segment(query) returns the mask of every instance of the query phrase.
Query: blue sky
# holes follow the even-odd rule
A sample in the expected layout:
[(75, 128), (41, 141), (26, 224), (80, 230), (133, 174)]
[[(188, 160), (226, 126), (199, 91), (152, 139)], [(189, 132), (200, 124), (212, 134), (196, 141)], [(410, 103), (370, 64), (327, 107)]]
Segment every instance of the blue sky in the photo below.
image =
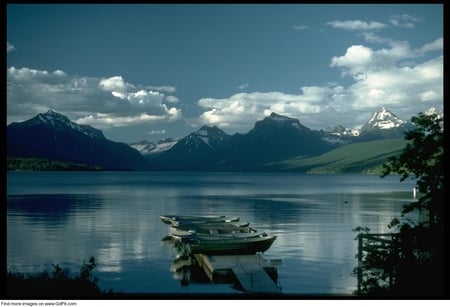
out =
[(249, 132), (255, 122), (274, 112), (296, 118), (305, 126), (317, 130), (341, 124), (350, 128), (364, 124), (377, 108), (384, 106), (404, 120), (431, 107), (443, 109), (443, 4), (272, 4), (266, 5), (218, 4), (121, 4), (35, 5), (7, 4), (7, 123), (26, 120), (41, 112), (51, 109), (66, 115), (73, 121), (101, 129), (107, 138), (117, 141), (130, 142), (146, 139), (154, 141), (169, 137), (183, 137), (205, 125), (216, 125), (229, 134)]

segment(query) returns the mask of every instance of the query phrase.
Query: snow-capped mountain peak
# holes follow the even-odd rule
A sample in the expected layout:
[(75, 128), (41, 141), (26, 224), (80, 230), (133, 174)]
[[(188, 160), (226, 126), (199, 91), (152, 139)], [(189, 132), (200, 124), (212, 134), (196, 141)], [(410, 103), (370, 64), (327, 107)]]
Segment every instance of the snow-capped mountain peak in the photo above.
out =
[(73, 124), (67, 117), (52, 110), (48, 110), (47, 112), (38, 114), (37, 117), (40, 121), (51, 126), (56, 126), (63, 125), (71, 127), (73, 126)]
[(80, 125), (73, 122), (67, 117), (63, 115), (52, 110), (48, 110), (47, 112), (38, 114), (33, 120), (55, 128), (68, 128), (77, 131), (86, 135), (92, 138), (105, 139), (105, 138), (101, 130), (96, 129), (88, 125)]
[(199, 139), (203, 142), (209, 146), (213, 148), (216, 145), (223, 142), (225, 139), (229, 137), (229, 136), (225, 134), (222, 130), (215, 126), (210, 127), (205, 125), (206, 126), (203, 126), (198, 130), (190, 135), (192, 137), (190, 138)]
[(363, 127), (363, 129), (371, 128), (382, 129), (389, 129), (397, 127), (398, 127), (406, 122), (404, 121), (399, 118), (385, 107), (381, 107), (381, 108), (374, 112), (369, 120)]

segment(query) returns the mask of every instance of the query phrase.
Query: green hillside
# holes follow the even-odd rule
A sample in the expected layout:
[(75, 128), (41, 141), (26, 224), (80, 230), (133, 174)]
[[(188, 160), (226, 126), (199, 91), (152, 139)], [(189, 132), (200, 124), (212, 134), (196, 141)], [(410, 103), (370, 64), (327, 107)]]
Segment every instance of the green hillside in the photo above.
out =
[(329, 174), (346, 173), (367, 173), (376, 174), (381, 173), (381, 165), (386, 161), (388, 157), (400, 154), (407, 142), (403, 139), (399, 138), (397, 139), (389, 139), (349, 144), (315, 157), (300, 157), (266, 165), (267, 169), (273, 170), (312, 173), (325, 173)]

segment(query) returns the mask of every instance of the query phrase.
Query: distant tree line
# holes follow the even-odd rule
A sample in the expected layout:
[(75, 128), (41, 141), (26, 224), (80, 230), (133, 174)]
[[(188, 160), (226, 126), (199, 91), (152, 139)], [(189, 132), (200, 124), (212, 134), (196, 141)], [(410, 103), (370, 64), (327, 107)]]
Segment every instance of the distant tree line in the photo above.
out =
[(6, 281), (6, 297), (11, 299), (26, 298), (70, 298), (97, 297), (108, 293), (102, 291), (97, 284), (98, 280), (92, 273), (97, 264), (94, 257), (90, 257), (89, 261), (81, 266), (79, 275), (72, 277), (68, 269), (64, 269), (58, 264), (52, 264), (53, 270), (52, 272), (45, 271), (41, 273), (33, 274), (26, 274), (8, 271)]
[(55, 161), (46, 159), (34, 158), (27, 158), (7, 157), (7, 170), (10, 171), (86, 171), (101, 170), (101, 168), (97, 166), (92, 166), (62, 161)]

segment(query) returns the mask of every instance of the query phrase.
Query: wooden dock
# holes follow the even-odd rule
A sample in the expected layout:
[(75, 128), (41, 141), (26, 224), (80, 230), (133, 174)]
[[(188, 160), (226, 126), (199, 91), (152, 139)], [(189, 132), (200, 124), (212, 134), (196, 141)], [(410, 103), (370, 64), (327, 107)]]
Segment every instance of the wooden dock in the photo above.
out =
[(276, 277), (269, 273), (277, 272), (274, 269), (274, 265), (263, 258), (260, 254), (242, 255), (226, 255), (210, 256), (202, 254), (195, 254), (194, 256), (199, 264), (203, 269), (211, 281), (215, 282), (221, 279), (230, 278), (231, 275), (237, 280), (244, 291), (252, 293), (281, 293), (281, 289), (276, 282)]

